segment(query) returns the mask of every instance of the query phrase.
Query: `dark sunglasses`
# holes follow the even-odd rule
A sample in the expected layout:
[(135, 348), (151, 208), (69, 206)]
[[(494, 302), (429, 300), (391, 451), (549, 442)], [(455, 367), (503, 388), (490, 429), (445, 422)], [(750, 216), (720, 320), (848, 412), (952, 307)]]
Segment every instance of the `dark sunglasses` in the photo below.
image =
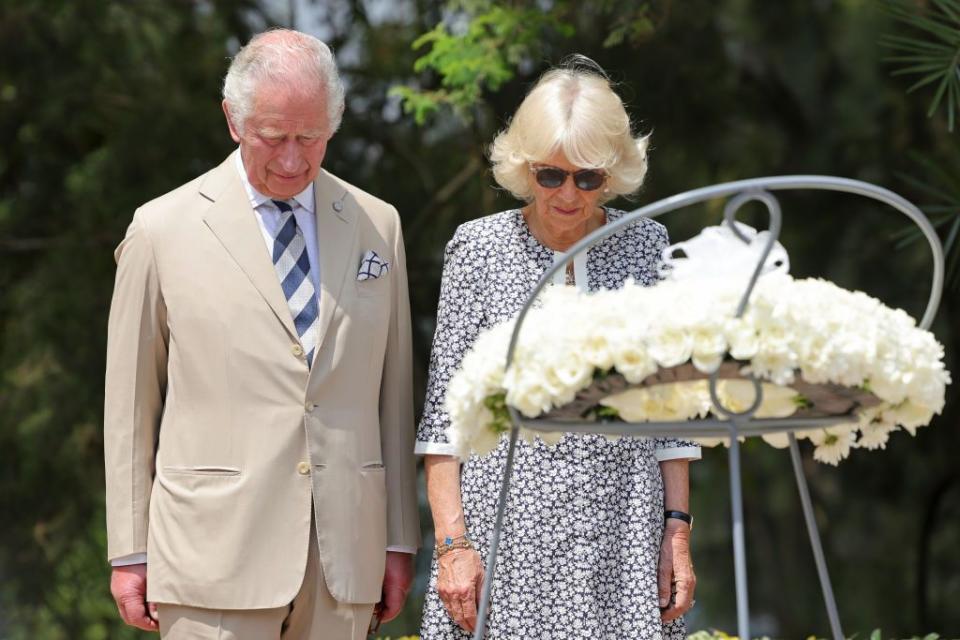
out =
[(575, 187), (583, 191), (591, 191), (599, 189), (605, 182), (607, 175), (604, 171), (596, 169), (583, 169), (571, 172), (554, 167), (530, 167), (535, 176), (537, 182), (541, 187), (552, 189), (561, 187), (566, 180), (568, 175), (572, 175)]

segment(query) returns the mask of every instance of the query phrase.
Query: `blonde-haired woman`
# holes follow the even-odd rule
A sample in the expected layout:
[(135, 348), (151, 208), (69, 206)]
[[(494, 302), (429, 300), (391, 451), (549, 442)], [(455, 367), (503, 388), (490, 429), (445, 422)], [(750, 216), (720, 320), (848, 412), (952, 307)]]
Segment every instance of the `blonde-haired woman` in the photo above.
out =
[[(545, 271), (577, 240), (625, 213), (602, 205), (611, 198), (636, 192), (645, 176), (647, 138), (634, 136), (625, 108), (600, 68), (582, 59), (546, 73), (527, 95), (506, 130), (497, 135), (490, 152), (496, 181), (527, 205), (462, 224), (447, 245), (423, 419), (419, 425), (417, 452), (425, 455), (428, 496), (433, 516), (437, 545), (420, 631), (424, 640), (469, 638), (474, 625), (505, 456), (506, 440), (491, 455), (471, 457), (462, 467), (444, 433), (450, 421), (444, 407), (446, 385), (480, 331), (514, 316)], [(586, 638), (676, 639), (686, 637), (682, 614), (692, 606), (695, 581), (689, 550), (688, 461), (701, 457), (696, 444), (666, 439), (625, 438), (612, 442), (601, 436), (567, 434), (556, 447), (519, 442), (492, 592), (487, 638)], [(585, 290), (620, 287), (627, 278), (653, 285), (667, 234), (661, 225), (647, 218), (614, 234), (577, 259), (561, 280)]]

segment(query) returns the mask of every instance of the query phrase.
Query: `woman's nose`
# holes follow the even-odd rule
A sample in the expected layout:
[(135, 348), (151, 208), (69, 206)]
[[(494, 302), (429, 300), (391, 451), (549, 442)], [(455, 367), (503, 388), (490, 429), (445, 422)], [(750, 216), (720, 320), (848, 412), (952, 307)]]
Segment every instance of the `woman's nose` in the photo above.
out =
[(574, 179), (572, 175), (568, 175), (561, 186), (559, 188), (559, 195), (566, 200), (574, 200), (578, 194), (578, 190), (574, 183)]

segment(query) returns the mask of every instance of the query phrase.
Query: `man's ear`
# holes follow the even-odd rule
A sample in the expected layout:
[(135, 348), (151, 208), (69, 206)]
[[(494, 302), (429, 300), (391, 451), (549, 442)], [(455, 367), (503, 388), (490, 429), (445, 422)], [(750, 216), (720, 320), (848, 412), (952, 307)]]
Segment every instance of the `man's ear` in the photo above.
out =
[(226, 100), (222, 100), (222, 109), (226, 118), (227, 123), (230, 134), (235, 143), (240, 143), (241, 138), (240, 134), (231, 116)]

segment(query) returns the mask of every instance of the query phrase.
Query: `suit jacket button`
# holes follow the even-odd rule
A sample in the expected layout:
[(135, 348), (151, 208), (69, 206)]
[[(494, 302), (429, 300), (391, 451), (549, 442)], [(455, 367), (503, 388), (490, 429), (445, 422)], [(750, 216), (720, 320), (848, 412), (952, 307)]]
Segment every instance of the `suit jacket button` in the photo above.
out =
[(297, 467), (298, 473), (302, 475), (308, 475), (310, 471), (310, 467), (309, 463), (305, 462), (300, 462)]
[(291, 347), (291, 352), (297, 357), (302, 357), (304, 353), (303, 349), (300, 344), (296, 344)]

